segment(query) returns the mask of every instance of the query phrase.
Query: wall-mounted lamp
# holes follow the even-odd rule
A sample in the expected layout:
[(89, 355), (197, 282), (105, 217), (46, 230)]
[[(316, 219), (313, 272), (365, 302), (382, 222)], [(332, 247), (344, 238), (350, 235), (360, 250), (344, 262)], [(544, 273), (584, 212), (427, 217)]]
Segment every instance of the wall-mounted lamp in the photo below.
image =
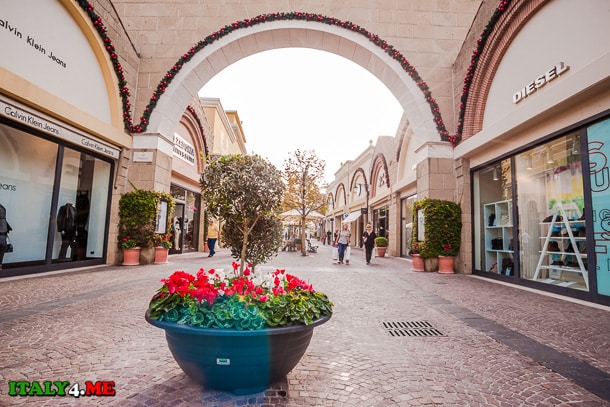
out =
[(493, 169), (492, 176), (492, 180), (494, 181), (498, 181), (499, 179), (498, 174), (497, 167), (494, 167)]

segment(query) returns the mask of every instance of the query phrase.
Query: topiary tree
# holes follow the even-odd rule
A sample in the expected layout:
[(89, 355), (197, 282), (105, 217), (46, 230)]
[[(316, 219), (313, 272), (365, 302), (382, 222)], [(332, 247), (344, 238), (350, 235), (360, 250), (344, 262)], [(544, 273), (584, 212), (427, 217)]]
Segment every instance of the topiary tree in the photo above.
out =
[[(233, 246), (233, 257), (240, 259), (240, 271), (243, 272), (246, 263), (259, 263), (270, 257), (273, 252), (277, 253), (278, 245), (274, 234), (276, 227), (281, 234), (280, 224), (271, 220), (280, 210), (285, 188), (280, 171), (273, 164), (259, 156), (232, 155), (215, 158), (209, 161), (200, 179), (202, 194), (205, 199), (207, 211), (211, 214), (226, 221), (223, 227), (223, 240)], [(273, 232), (268, 231), (269, 227), (273, 228)]]

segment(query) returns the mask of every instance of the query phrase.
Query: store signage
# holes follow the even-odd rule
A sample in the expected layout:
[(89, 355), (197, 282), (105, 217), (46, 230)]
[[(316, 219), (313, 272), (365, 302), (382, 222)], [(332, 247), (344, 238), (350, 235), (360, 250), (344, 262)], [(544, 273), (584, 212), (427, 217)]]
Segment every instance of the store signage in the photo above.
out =
[(60, 125), (28, 112), (17, 107), (0, 101), (0, 115), (21, 123), (30, 127), (72, 143), (77, 144), (87, 149), (103, 155), (118, 159), (120, 150), (93, 138), (84, 136), (75, 131), (71, 130)]
[(564, 62), (560, 62), (560, 63), (554, 66), (543, 74), (539, 76), (534, 80), (525, 86), (513, 95), (513, 102), (515, 105), (536, 91), (541, 88), (546, 84), (552, 81), (568, 70), (569, 70), (569, 66), (565, 65)]
[(173, 152), (174, 156), (178, 157), (183, 160), (192, 165), (194, 165), (196, 159), (194, 146), (181, 137), (177, 134), (174, 134), (174, 145)]
[(52, 62), (63, 68), (67, 68), (66, 62), (55, 54), (37, 38), (30, 34), (22, 32), (20, 28), (7, 19), (0, 18), (0, 30), (3, 30), (14, 37), (22, 41), (23, 46), (27, 47), (36, 51), (39, 55), (46, 56)]

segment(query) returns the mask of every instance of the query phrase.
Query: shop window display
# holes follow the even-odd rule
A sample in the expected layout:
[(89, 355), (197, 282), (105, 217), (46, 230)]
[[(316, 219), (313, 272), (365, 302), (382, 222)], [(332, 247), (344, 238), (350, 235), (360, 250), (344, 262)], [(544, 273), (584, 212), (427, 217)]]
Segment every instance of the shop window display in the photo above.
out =
[[(64, 262), (89, 259), (103, 259), (108, 199), (111, 175), (111, 164), (86, 153), (80, 152), (10, 126), (0, 124), (0, 202), (6, 210), (6, 216), (12, 228), (9, 236), (14, 249), (2, 258), (2, 269), (42, 265), (51, 262)], [(57, 168), (58, 161), (61, 167)]]
[(583, 175), (579, 135), (576, 131), (515, 156), (515, 164), (519, 207), (521, 278), (576, 289), (588, 291), (589, 287), (584, 202)]
[(492, 273), (508, 275), (515, 275), (514, 262), (513, 217), (511, 160), (507, 159), (492, 164), (479, 172), (475, 173), (475, 201), (477, 205), (475, 209), (475, 223), (481, 232), (475, 244), (476, 248), (474, 261), (478, 269)]

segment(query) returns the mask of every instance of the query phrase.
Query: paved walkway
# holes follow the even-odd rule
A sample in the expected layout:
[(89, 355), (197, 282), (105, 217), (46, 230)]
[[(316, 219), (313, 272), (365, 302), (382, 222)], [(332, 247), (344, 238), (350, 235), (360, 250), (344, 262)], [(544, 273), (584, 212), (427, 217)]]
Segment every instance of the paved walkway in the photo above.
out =
[[(231, 259), (226, 248), (210, 259), (199, 253), (170, 256), (170, 264), (127, 267), (102, 267), (45, 276), (0, 279), (0, 406), (19, 405), (210, 406), (543, 406), (559, 405), (610, 406), (610, 313), (609, 308), (589, 306), (469, 276), (411, 272), (409, 260), (392, 258), (375, 258), (371, 266), (364, 265), (364, 252), (353, 249), (351, 265), (331, 264), (330, 247), (322, 246), (317, 254), (281, 253), (266, 267), (283, 268), (312, 282), (315, 288), (328, 294), (336, 306), (332, 320), (316, 329), (306, 355), (285, 380), (262, 393), (246, 396), (208, 391), (191, 382), (172, 359), (162, 331), (146, 323), (143, 316), (150, 298), (160, 285), (159, 280), (175, 270), (197, 271), (201, 267), (229, 268)], [(85, 381), (114, 381), (115, 397), (9, 397), (9, 381), (40, 381), (66, 381), (84, 386)], [(423, 332), (424, 336), (403, 336), (410, 333)]]

